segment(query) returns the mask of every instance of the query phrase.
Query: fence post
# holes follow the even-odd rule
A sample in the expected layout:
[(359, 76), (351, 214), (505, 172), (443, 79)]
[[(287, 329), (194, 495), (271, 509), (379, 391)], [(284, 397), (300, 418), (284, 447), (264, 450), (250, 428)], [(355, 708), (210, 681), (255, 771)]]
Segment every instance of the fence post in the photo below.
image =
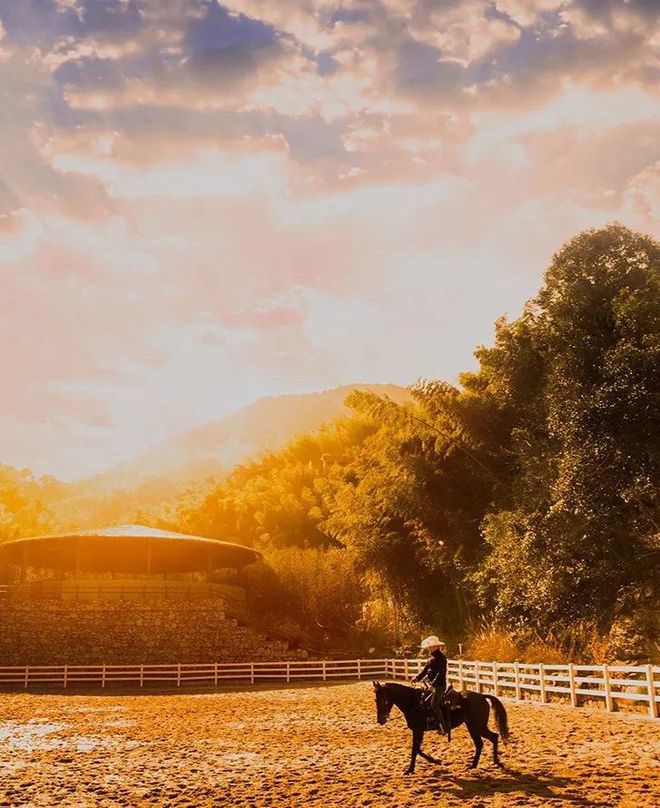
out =
[(179, 687), (181, 683), (181, 663), (177, 663), (177, 687)]
[(357, 677), (360, 681), (361, 677), (361, 661), (359, 658), (357, 661)]
[(464, 689), (463, 678), (463, 661), (461, 657), (458, 662), (459, 687), (461, 691)]
[(493, 661), (492, 665), (493, 671), (493, 685), (494, 695), (498, 697), (498, 666), (497, 662)]
[(144, 666), (142, 663), (140, 666), (140, 687), (142, 688), (144, 684)]
[(288, 684), (290, 681), (290, 663), (288, 660), (286, 663), (286, 680)]
[(102, 666), (102, 670), (101, 687), (105, 689), (106, 681), (106, 665), (104, 664)]
[(326, 662), (325, 658), (322, 662), (322, 673), (323, 681), (326, 681)]
[(520, 681), (519, 670), (519, 662), (516, 660), (514, 663), (515, 688), (515, 697), (516, 701), (520, 701), (521, 695)]
[(404, 675), (407, 682), (409, 678), (408, 665), (408, 660), (406, 657), (404, 660)]
[(604, 691), (606, 708), (608, 712), (613, 712), (613, 700), (611, 690), (610, 680), (609, 675), (609, 667), (606, 663), (602, 666), (603, 678), (603, 687)]
[(659, 716), (658, 707), (655, 697), (655, 686), (653, 666), (649, 663), (646, 667), (646, 674), (648, 693), (648, 711), (650, 717), (655, 718)]
[(214, 686), (218, 686), (218, 665), (217, 660), (214, 664)]
[(63, 676), (63, 687), (65, 688), (67, 687), (68, 673), (68, 665), (64, 665)]
[(545, 671), (544, 665), (541, 661), (539, 664), (539, 673), (540, 695), (540, 699), (542, 703), (546, 703), (546, 694)]
[(481, 693), (482, 691), (479, 668), (479, 661), (475, 661), (474, 666), (475, 664), (475, 688), (478, 693)]
[(28, 688), (29, 678), (29, 666), (25, 666), (24, 679), (24, 688), (26, 689)]
[(250, 662), (250, 680), (251, 684), (254, 684), (255, 680), (254, 662)]
[(572, 708), (577, 706), (577, 700), (575, 676), (574, 667), (573, 663), (569, 663), (568, 668), (569, 681), (570, 693), (570, 700)]

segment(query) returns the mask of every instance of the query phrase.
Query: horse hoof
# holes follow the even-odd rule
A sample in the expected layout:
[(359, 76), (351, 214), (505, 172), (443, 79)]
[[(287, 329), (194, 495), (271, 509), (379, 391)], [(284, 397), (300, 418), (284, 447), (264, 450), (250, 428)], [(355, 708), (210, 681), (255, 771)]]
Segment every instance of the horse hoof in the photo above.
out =
[(414, 774), (414, 769), (408, 768), (404, 770), (403, 774), (405, 775), (409, 775)]

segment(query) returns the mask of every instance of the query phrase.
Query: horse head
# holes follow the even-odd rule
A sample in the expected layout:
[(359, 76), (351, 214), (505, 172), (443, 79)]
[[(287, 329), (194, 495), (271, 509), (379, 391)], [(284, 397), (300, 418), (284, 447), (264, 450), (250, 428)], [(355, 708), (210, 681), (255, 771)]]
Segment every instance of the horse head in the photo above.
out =
[(383, 726), (389, 719), (392, 707), (394, 703), (388, 694), (387, 687), (374, 680), (373, 685), (375, 693), (377, 716), (377, 722)]

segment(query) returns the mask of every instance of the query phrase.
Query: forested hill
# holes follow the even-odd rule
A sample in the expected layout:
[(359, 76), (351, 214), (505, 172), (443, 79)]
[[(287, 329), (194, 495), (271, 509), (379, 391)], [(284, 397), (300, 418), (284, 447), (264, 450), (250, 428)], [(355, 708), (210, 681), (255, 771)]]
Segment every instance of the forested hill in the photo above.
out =
[(319, 429), (321, 425), (349, 413), (344, 400), (354, 390), (361, 390), (387, 396), (397, 402), (411, 401), (410, 393), (406, 388), (385, 384), (353, 384), (315, 393), (295, 394), (261, 398), (227, 416), (161, 443), (139, 458), (120, 465), (87, 481), (100, 489), (133, 488), (148, 483), (152, 485), (177, 485), (231, 470), (236, 465), (265, 452), (279, 449), (299, 435)]
[(0, 540), (67, 527), (88, 527), (134, 520), (143, 508), (156, 506), (176, 496), (192, 484), (228, 473), (236, 465), (258, 457), (262, 453), (279, 449), (299, 435), (319, 429), (322, 424), (347, 415), (346, 398), (354, 390), (368, 391), (400, 402), (411, 401), (410, 391), (396, 384), (355, 384), (320, 392), (264, 397), (218, 420), (172, 438), (154, 447), (142, 456), (93, 477), (73, 483), (62, 482), (52, 477), (35, 478), (29, 470), (3, 466), (0, 457)]
[[(342, 389), (310, 398), (290, 397), (264, 402), (221, 423), (180, 438), (118, 474), (118, 479), (143, 481), (127, 495), (63, 500), (55, 481), (10, 480), (0, 495), (3, 534), (34, 531), (55, 518), (106, 523), (124, 518), (127, 504), (142, 504), (141, 522), (252, 544), (261, 550), (267, 563), (251, 568), (252, 613), (263, 628), (315, 649), (412, 647), (422, 631), (442, 634), (450, 643), (465, 642), (479, 659), (553, 660), (548, 654), (595, 661), (660, 659), (660, 243), (615, 224), (577, 235), (558, 251), (545, 273), (543, 286), (515, 321), (498, 320), (493, 345), (476, 348), (477, 371), (462, 374), (458, 386), (437, 379), (418, 383), (410, 392), (384, 386), (349, 392)], [(211, 480), (198, 470), (194, 486), (166, 501), (164, 483), (142, 477), (158, 469), (176, 469), (177, 458), (204, 465), (208, 445), (226, 463), (242, 459), (230, 472)], [(346, 413), (320, 429), (319, 423)]]
[[(364, 623), (364, 605), (369, 604), (367, 627), (380, 628), (397, 642), (414, 642), (422, 630), (437, 631), (451, 641), (475, 635), (485, 620), (490, 627), (485, 637), (508, 636), (514, 644), (473, 650), (481, 658), (547, 657), (547, 648), (575, 659), (647, 659), (660, 657), (660, 428), (660, 244), (617, 224), (576, 236), (554, 256), (541, 289), (516, 320), (497, 322), (494, 345), (477, 348), (478, 370), (461, 375), (459, 387), (440, 381), (422, 382), (412, 389), (414, 405), (405, 407), (368, 391), (349, 396), (353, 417), (235, 471), (219, 484), (190, 493), (159, 515), (165, 523), (220, 536), (232, 535), (263, 550), (278, 582), (264, 604), (263, 620), (300, 629), (305, 637), (336, 642)], [(266, 577), (254, 588), (264, 592)]]

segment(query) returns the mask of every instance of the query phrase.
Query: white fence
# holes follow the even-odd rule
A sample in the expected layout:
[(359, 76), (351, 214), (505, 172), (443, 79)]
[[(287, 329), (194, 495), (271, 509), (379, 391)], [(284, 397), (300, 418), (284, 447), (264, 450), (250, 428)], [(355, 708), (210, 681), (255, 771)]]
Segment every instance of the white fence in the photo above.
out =
[(321, 681), (367, 679), (388, 676), (388, 659), (364, 659), (360, 660), (323, 660), (182, 664), (93, 665), (0, 667), (0, 687), (21, 688), (27, 689), (31, 686), (50, 687), (57, 686), (66, 687), (89, 684), (104, 687), (115, 684), (146, 686), (152, 684), (183, 686), (188, 685), (213, 685), (239, 683), (293, 682), (298, 680)]
[[(459, 689), (464, 688), (520, 700), (535, 700), (545, 703), (557, 698), (566, 700), (574, 707), (584, 700), (602, 700), (608, 711), (613, 711), (616, 703), (622, 701), (644, 702), (651, 717), (660, 717), (660, 666), (627, 666), (488, 662), (459, 660), (450, 660), (448, 666), (448, 680)], [(387, 660), (388, 675), (394, 678), (405, 678), (416, 673), (424, 661), (414, 660)]]
[[(143, 687), (153, 685), (175, 686), (308, 681), (329, 681), (384, 678), (407, 679), (420, 671), (424, 662), (418, 659), (363, 659), (359, 660), (315, 660), (280, 662), (250, 662), (191, 664), (91, 665), (0, 667), (0, 688), (13, 689), (91, 686), (105, 687), (115, 685)], [(585, 700), (602, 700), (606, 709), (612, 711), (619, 702), (643, 702), (652, 718), (660, 716), (660, 666), (626, 666), (481, 662), (462, 660), (449, 660), (448, 679), (458, 689), (466, 688), (518, 700), (536, 700), (543, 703), (562, 698), (574, 706)]]

